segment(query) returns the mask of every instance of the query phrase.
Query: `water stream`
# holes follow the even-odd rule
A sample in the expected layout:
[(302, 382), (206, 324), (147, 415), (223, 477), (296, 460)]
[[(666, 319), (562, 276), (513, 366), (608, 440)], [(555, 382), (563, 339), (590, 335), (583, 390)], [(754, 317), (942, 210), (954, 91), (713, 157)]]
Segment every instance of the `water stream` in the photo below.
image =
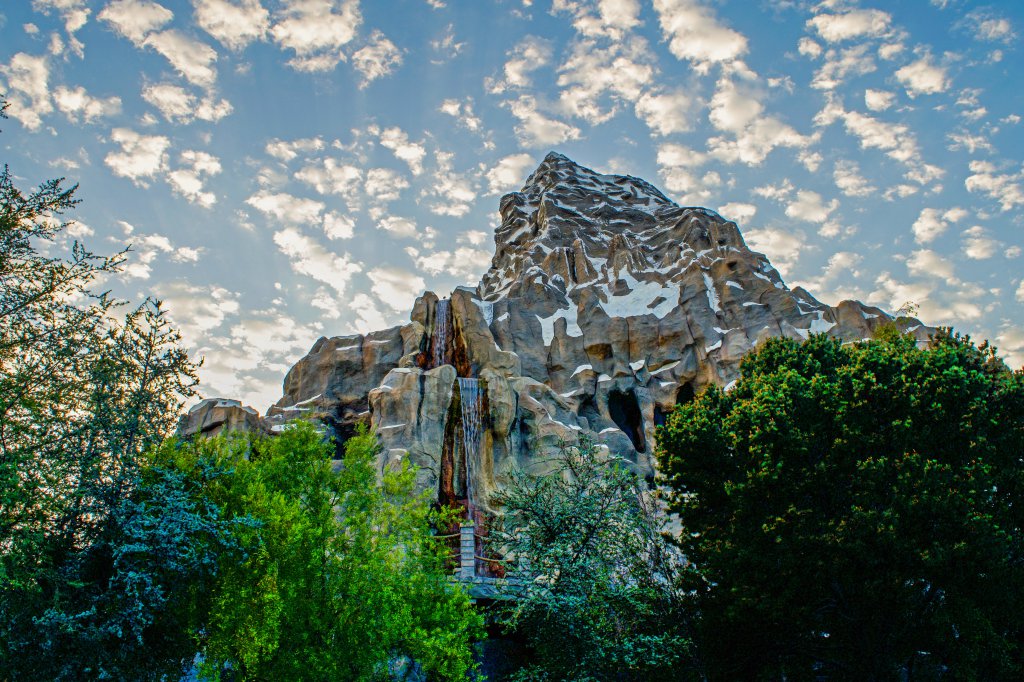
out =
[(432, 343), (432, 366), (436, 368), (445, 364), (445, 350), (451, 331), (451, 323), (450, 300), (446, 299), (442, 299), (437, 302), (436, 307)]
[(463, 431), (463, 450), (466, 479), (466, 490), (468, 511), (470, 519), (474, 518), (475, 507), (473, 497), (472, 482), (474, 466), (479, 462), (483, 431), (483, 389), (478, 379), (459, 377), (458, 382), (461, 399), (461, 412)]

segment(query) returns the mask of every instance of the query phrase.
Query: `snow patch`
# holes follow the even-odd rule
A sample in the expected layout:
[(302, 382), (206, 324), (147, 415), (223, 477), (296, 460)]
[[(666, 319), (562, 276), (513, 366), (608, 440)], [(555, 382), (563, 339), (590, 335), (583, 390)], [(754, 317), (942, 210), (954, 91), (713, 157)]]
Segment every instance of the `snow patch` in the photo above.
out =
[(589, 370), (593, 370), (592, 364), (584, 364), (577, 367), (574, 371), (570, 378), (572, 378), (584, 371)]
[(710, 275), (706, 272), (702, 271), (702, 275), (706, 288), (709, 305), (712, 310), (716, 312), (722, 312), (718, 295), (714, 287), (714, 282)]

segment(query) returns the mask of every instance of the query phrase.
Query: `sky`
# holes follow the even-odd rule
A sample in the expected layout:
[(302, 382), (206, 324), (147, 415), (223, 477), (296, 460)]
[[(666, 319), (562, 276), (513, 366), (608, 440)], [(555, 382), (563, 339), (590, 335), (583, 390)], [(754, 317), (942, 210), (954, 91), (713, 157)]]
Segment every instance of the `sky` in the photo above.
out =
[(475, 284), (490, 263), (500, 195), (518, 189), (547, 152), (555, 149), (598, 171), (647, 178), (680, 204), (706, 206), (737, 222), (750, 247), (765, 252), (791, 287), (801, 285), (827, 304), (852, 297), (891, 311), (913, 302), (922, 320), (993, 341), (1012, 367), (1024, 365), (1024, 1), (941, 0), (128, 0), (8, 0), (0, 5), (0, 90), (12, 104), (0, 132), (2, 156), (24, 190), (59, 175), (81, 186), (67, 240), (78, 239), (97, 254), (133, 247), (125, 269), (103, 284), (128, 301), (161, 298), (202, 366), (201, 395), (237, 398), (263, 411), (280, 397), (284, 374), (320, 337), (360, 333), (404, 323), (417, 294)]

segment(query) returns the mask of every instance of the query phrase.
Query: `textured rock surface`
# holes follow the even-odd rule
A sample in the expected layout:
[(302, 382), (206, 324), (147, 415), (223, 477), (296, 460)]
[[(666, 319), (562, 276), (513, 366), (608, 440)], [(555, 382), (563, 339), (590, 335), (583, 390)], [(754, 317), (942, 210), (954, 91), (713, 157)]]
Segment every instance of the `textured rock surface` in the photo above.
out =
[(208, 398), (193, 407), (179, 419), (177, 433), (180, 437), (189, 438), (196, 436), (212, 437), (230, 431), (257, 431), (265, 428), (264, 424), (255, 408), (242, 405), (238, 400), (218, 398)]
[[(407, 459), (420, 466), (420, 484), (450, 503), (472, 497), (477, 508), (485, 508), (489, 492), (502, 485), (512, 464), (542, 469), (560, 441), (576, 441), (583, 433), (633, 463), (641, 474), (651, 475), (654, 428), (672, 407), (711, 384), (726, 386), (737, 377), (741, 358), (762, 340), (776, 335), (799, 339), (820, 331), (848, 341), (865, 338), (890, 315), (850, 300), (831, 308), (799, 288), (790, 290), (764, 255), (748, 249), (736, 224), (707, 209), (679, 207), (645, 181), (628, 176), (600, 175), (552, 152), (519, 191), (502, 197), (493, 263), (476, 288), (459, 287), (445, 303), (428, 291), (415, 302), (410, 324), (363, 336), (323, 339), (287, 374), (284, 396), (267, 416), (271, 430), (294, 416), (318, 416), (343, 439), (356, 422), (370, 422), (383, 442), (382, 467)], [(481, 448), (467, 458), (462, 445), (466, 432), (457, 377), (472, 377), (483, 381)], [(932, 330), (912, 320), (900, 323), (923, 341)]]

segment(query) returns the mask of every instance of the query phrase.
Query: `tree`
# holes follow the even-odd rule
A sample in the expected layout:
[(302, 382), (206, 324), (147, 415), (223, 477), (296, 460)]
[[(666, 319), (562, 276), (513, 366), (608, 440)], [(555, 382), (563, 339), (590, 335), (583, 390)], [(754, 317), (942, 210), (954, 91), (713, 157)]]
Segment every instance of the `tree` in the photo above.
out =
[(926, 350), (917, 348), (913, 340), (890, 329), (884, 339), (846, 345), (822, 335), (802, 343), (774, 338), (743, 360), (740, 381), (727, 393), (712, 387), (689, 404), (678, 407), (658, 434), (658, 456), (671, 510), (679, 513), (684, 530), (678, 542), (698, 571), (699, 645), (710, 679), (866, 680), (1021, 679), (1023, 669), (1024, 541), (1024, 374), (1007, 370), (991, 348), (943, 330)]
[(156, 466), (192, 477), (210, 469), (231, 471), (196, 488), (204, 500), (221, 510), (224, 520), (239, 520), (234, 538), (240, 551), (221, 554), (206, 616), (196, 634), (204, 661), (201, 672), (208, 677), (247, 680), (371, 680), (387, 678), (389, 667), (417, 667), (437, 680), (464, 680), (472, 666), (471, 644), (481, 624), (466, 595), (451, 581), (443, 563), (448, 550), (431, 535), (430, 508), (425, 496), (413, 494), (415, 475), (410, 467), (385, 472), (378, 482), (375, 435), (365, 431), (348, 440), (340, 471), (332, 468), (333, 445), (310, 424), (297, 423), (274, 439), (245, 436), (163, 446), (155, 457)]
[(508, 574), (510, 588), (519, 592), (498, 615), (506, 627), (524, 633), (534, 650), (536, 663), (518, 674), (521, 680), (636, 680), (685, 678), (689, 661), (685, 596), (677, 587), (683, 567), (681, 560), (661, 535), (662, 523), (642, 481), (620, 461), (609, 457), (585, 439), (576, 445), (563, 447), (552, 471), (538, 476), (515, 470), (507, 487), (497, 493), (494, 502), (504, 511), (491, 535), (493, 547), (509, 557)]
[(62, 214), (77, 205), (76, 186), (65, 187), (62, 179), (47, 181), (27, 195), (16, 188), (6, 165), (0, 175), (0, 584), (0, 667), (18, 678), (51, 679), (102, 676), (135, 655), (145, 657), (143, 643), (122, 627), (127, 614), (114, 612), (107, 598), (123, 543), (130, 541), (134, 517), (128, 504), (140, 484), (142, 454), (169, 434), (184, 400), (193, 393), (195, 369), (157, 301), (148, 300), (122, 317), (117, 310), (121, 303), (93, 287), (118, 270), (125, 252), (106, 257), (94, 255), (77, 242), (68, 245)]

